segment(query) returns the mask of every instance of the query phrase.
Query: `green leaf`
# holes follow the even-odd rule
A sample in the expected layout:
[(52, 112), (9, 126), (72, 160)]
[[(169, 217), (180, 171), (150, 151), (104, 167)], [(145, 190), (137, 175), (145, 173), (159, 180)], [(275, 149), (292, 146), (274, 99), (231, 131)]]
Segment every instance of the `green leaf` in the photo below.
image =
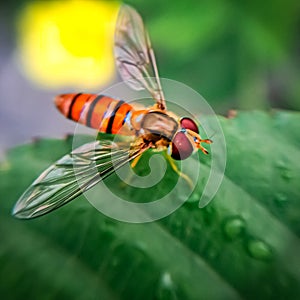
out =
[[(1, 299), (218, 299), (296, 299), (300, 297), (299, 238), (300, 233), (299, 150), (300, 141), (298, 130), (300, 114), (278, 111), (269, 114), (261, 112), (239, 112), (235, 118), (220, 118), (227, 144), (227, 166), (224, 180), (214, 200), (202, 210), (197, 206), (203, 184), (199, 184), (197, 189), (183, 206), (164, 219), (148, 224), (129, 224), (113, 220), (101, 214), (82, 197), (52, 213), (34, 220), (20, 221), (9, 215), (16, 200), (30, 183), (48, 166), (71, 150), (72, 139), (58, 140), (43, 139), (11, 150), (0, 168), (0, 189), (1, 193), (0, 212), (0, 256), (1, 270), (0, 293)], [(126, 194), (132, 200), (138, 200), (145, 191), (126, 188), (121, 191), (114, 177), (105, 182), (117, 192)], [(203, 177), (209, 172), (209, 157), (201, 155)], [(166, 183), (172, 183), (176, 178), (170, 169), (167, 173)], [(139, 173), (143, 171), (145, 163), (141, 160)], [(146, 197), (155, 197), (155, 188)]]

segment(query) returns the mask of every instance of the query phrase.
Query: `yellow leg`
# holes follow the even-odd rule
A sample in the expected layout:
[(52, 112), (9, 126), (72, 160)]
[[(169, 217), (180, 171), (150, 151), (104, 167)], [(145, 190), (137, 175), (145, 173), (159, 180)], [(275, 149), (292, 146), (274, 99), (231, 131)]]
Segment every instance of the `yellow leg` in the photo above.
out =
[(166, 157), (171, 166), (174, 171), (175, 172), (186, 181), (190, 188), (193, 190), (194, 186), (193, 182), (192, 181), (187, 175), (183, 173), (179, 170), (178, 169), (175, 163), (172, 158), (168, 155), (166, 155)]
[[(195, 188), (194, 187), (194, 185), (192, 181), (187, 175), (180, 171), (173, 160), (169, 155), (165, 155), (165, 156), (170, 164), (171, 168), (172, 166), (173, 171), (185, 180), (191, 189)], [(142, 156), (143, 155), (138, 155), (131, 163), (131, 167), (134, 168), (135, 168), (139, 161)], [(129, 175), (128, 179), (127, 177), (127, 182), (130, 182), (132, 175)]]
[[(178, 169), (174, 161), (169, 155), (165, 155), (169, 163), (176, 174), (177, 174), (184, 179), (193, 191), (194, 185), (191, 179), (185, 174), (179, 170)], [(131, 162), (131, 166), (132, 168), (136, 167), (136, 166), (142, 155), (141, 155), (137, 157)]]
[(131, 167), (134, 168), (135, 168), (142, 155), (140, 155), (136, 157), (131, 163)]

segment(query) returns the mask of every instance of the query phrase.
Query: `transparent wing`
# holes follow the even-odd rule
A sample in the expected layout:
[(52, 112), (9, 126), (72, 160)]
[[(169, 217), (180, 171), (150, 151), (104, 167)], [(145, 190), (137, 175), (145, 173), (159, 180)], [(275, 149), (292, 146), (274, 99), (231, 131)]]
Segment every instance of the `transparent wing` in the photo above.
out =
[(146, 31), (141, 17), (134, 9), (127, 5), (123, 5), (120, 10), (117, 22), (115, 36), (115, 56), (119, 72), (123, 80), (127, 82), (129, 86), (136, 90), (140, 90), (145, 89), (149, 91), (152, 96), (157, 102), (158, 107), (162, 109), (166, 109), (165, 101), (159, 77), (154, 54), (147, 31)]
[(142, 149), (139, 147), (131, 148), (119, 145), (110, 141), (98, 141), (86, 144), (76, 149), (69, 154), (63, 157), (43, 172), (22, 195), (16, 204), (13, 210), (13, 216), (26, 219), (37, 217), (47, 213), (65, 204), (74, 199), (92, 187), (111, 174), (117, 169), (129, 161), (140, 155), (146, 148)]

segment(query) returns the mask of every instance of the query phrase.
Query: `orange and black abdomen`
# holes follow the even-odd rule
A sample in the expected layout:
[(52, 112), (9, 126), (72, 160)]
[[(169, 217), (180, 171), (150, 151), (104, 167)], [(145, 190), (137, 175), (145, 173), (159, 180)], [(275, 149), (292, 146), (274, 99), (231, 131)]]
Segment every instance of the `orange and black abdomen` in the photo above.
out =
[(118, 133), (124, 124), (127, 116), (132, 110), (133, 107), (123, 101), (114, 99), (107, 96), (94, 94), (85, 94), (79, 93), (77, 94), (66, 94), (60, 95), (55, 98), (55, 102), (58, 109), (68, 118), (92, 128), (98, 129), (101, 132), (114, 134)]

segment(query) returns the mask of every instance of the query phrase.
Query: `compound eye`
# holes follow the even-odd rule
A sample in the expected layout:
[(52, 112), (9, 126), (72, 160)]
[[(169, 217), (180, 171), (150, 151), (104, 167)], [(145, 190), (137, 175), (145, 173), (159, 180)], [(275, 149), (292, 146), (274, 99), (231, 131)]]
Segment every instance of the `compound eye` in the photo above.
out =
[(191, 130), (196, 133), (199, 133), (198, 127), (196, 123), (191, 119), (187, 117), (185, 117), (181, 119), (180, 122), (182, 128)]
[(171, 157), (176, 160), (183, 160), (190, 156), (191, 155), (193, 151), (193, 147), (191, 143), (184, 132), (177, 132), (174, 137), (172, 141), (172, 152)]

